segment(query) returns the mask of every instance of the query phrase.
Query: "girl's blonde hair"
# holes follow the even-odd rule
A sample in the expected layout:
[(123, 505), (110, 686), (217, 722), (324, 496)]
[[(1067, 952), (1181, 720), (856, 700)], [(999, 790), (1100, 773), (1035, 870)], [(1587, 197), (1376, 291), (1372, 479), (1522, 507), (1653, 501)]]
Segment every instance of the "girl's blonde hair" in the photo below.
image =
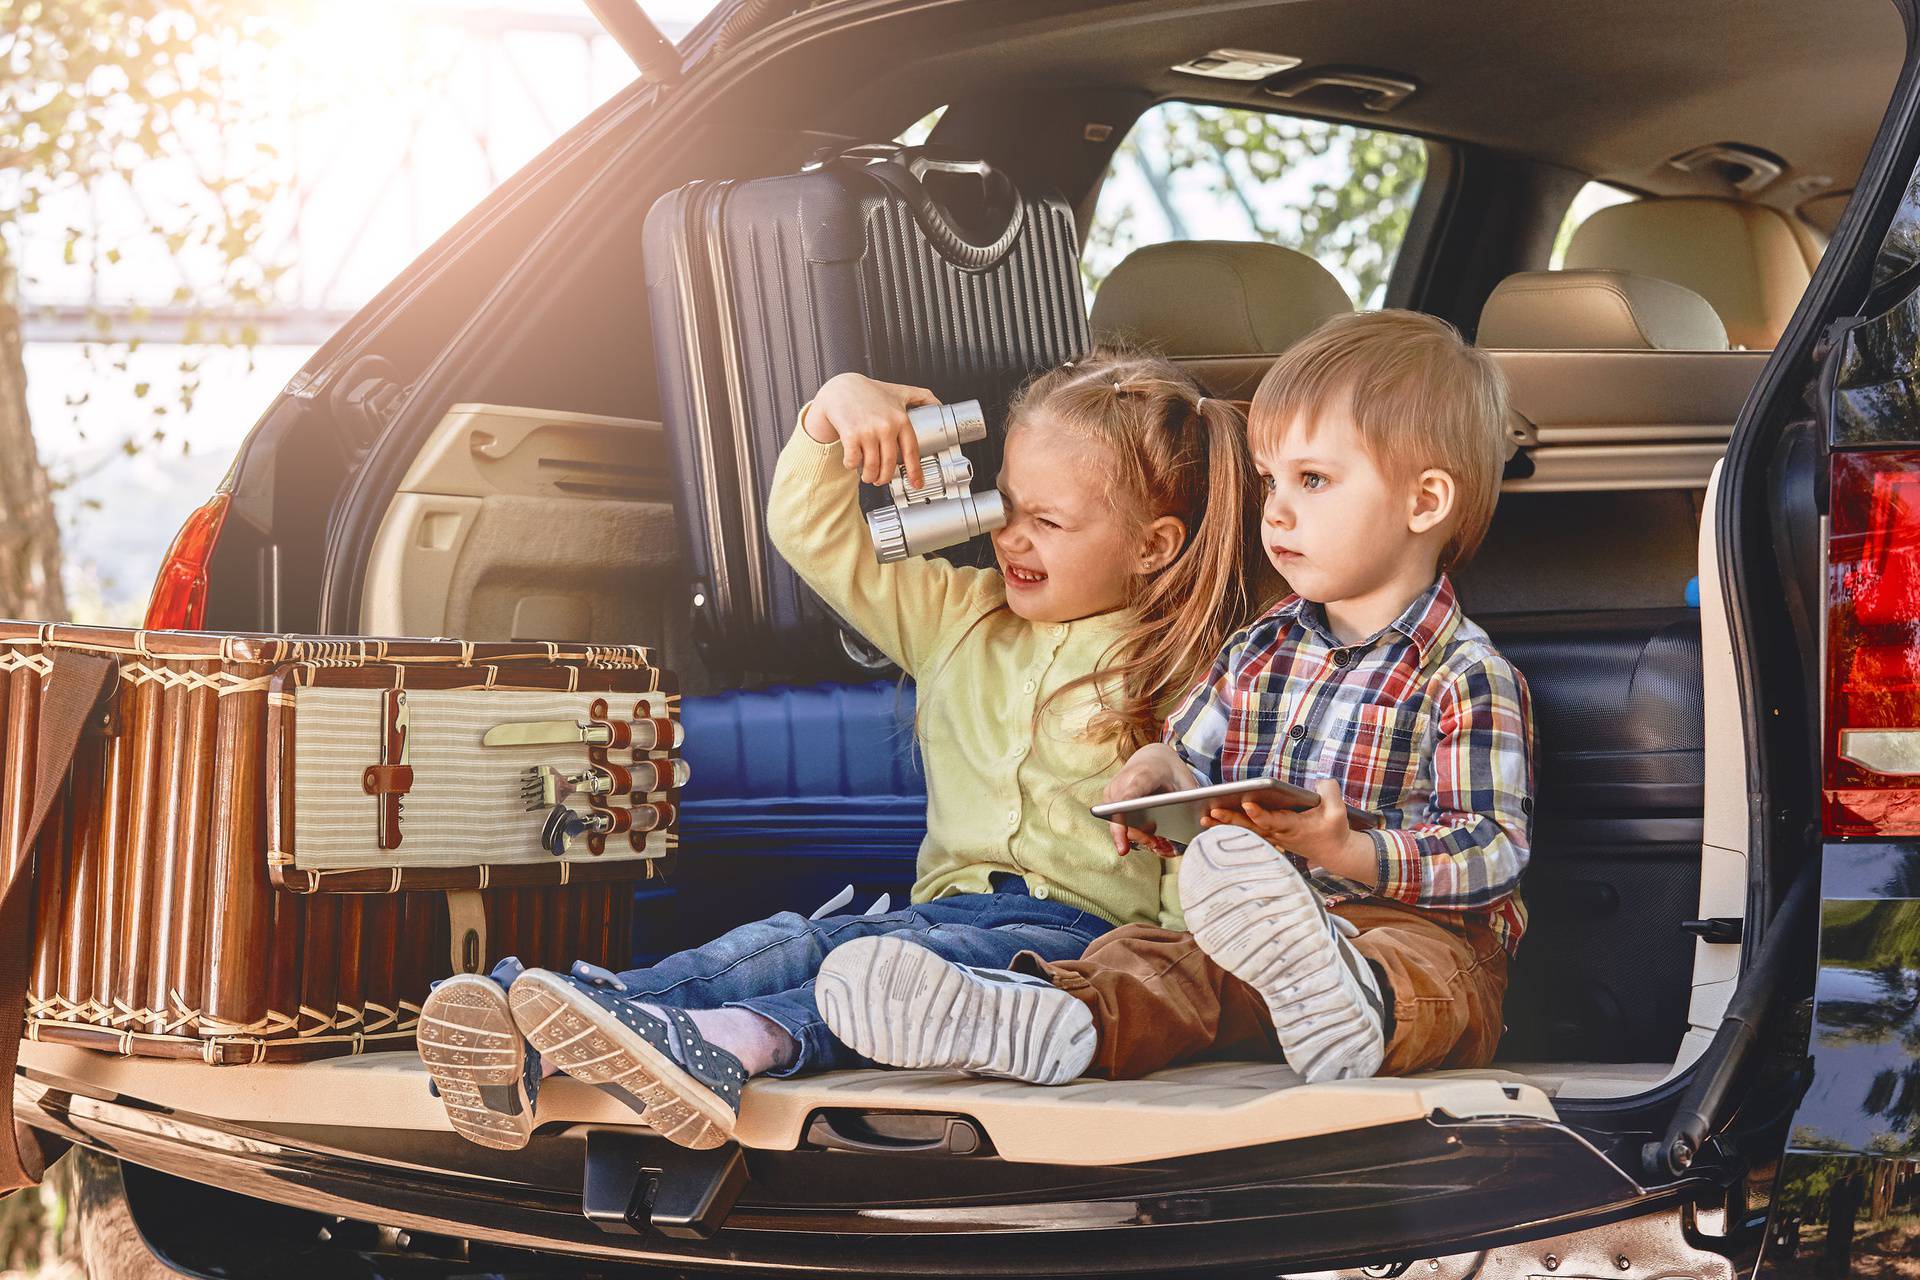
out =
[(1117, 509), (1139, 527), (1168, 515), (1185, 525), (1185, 540), (1175, 557), (1159, 571), (1131, 578), (1126, 606), (1136, 617), (1102, 669), (1064, 684), (1047, 702), (1083, 684), (1097, 684), (1100, 706), (1089, 726), (1091, 740), (1111, 743), (1122, 756), (1159, 737), (1160, 721), (1170, 705), (1206, 672), (1228, 635), (1250, 619), (1253, 601), (1245, 563), (1259, 531), (1253, 468), (1243, 418), (1231, 403), (1206, 396), (1194, 381), (1161, 356), (1124, 346), (1102, 344), (1077, 361), (1036, 375), (1016, 394), (1008, 410), (1008, 435), (1045, 423), (1050, 430), (1075, 433), (1102, 446), (1110, 473), (1102, 477)]

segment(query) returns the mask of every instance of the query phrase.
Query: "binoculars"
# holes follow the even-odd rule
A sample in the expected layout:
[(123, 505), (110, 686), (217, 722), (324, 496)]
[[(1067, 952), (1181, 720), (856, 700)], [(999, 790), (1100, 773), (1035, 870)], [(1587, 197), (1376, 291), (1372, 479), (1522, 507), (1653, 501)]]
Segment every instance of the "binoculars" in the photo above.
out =
[(986, 438), (987, 426), (979, 401), (971, 400), (949, 405), (922, 406), (909, 411), (909, 421), (914, 430), (924, 483), (916, 488), (909, 484), (904, 463), (888, 486), (889, 502), (866, 513), (877, 559), (883, 564), (936, 551), (999, 528), (1007, 522), (1003, 499), (996, 489), (972, 492), (973, 468), (960, 446)]

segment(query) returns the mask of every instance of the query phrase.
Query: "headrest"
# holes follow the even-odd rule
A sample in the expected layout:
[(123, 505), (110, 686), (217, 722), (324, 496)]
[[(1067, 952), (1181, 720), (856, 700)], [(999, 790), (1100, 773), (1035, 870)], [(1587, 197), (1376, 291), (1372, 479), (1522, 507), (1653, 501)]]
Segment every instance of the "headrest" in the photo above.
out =
[(1717, 313), (1698, 293), (1668, 281), (1624, 271), (1589, 269), (1519, 273), (1502, 280), (1484, 305), (1475, 343), (1484, 348), (1570, 350), (1593, 349), (1726, 350), (1729, 337)]
[(1598, 210), (1575, 231), (1564, 261), (1569, 268), (1611, 268), (1657, 277), (1686, 287), (1703, 296), (1718, 313), (1732, 342), (1751, 349), (1769, 349), (1776, 344), (1810, 279), (1809, 264), (1785, 214), (1771, 208), (1724, 198), (1643, 199)]
[(1353, 310), (1342, 284), (1324, 267), (1304, 253), (1262, 242), (1190, 241), (1147, 246), (1131, 253), (1108, 274), (1093, 303), (1090, 320), (1096, 335), (1127, 336), (1175, 357), (1276, 354), (1302, 338), (1331, 316)]

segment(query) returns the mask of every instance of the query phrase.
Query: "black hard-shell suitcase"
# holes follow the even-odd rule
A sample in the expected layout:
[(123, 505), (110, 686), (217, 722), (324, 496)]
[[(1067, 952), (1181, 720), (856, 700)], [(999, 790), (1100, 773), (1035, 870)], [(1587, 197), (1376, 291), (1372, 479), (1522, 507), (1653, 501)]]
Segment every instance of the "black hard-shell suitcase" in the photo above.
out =
[[(774, 466), (801, 407), (829, 376), (847, 370), (928, 387), (944, 400), (979, 399), (986, 408), (991, 436), (967, 450), (985, 484), (997, 473), (1003, 412), (1010, 394), (1027, 375), (1083, 354), (1089, 344), (1072, 210), (1057, 196), (1027, 192), (985, 163), (884, 144), (829, 153), (796, 174), (744, 181), (698, 181), (666, 194), (650, 209), (643, 234), (647, 281), (665, 419), (694, 581), (692, 605), (696, 639), (711, 666), (793, 677), (843, 674), (864, 657), (837, 621), (768, 544), (764, 516)], [(953, 548), (957, 559), (979, 557), (985, 547)], [(874, 486), (862, 499), (871, 506), (884, 491)]]

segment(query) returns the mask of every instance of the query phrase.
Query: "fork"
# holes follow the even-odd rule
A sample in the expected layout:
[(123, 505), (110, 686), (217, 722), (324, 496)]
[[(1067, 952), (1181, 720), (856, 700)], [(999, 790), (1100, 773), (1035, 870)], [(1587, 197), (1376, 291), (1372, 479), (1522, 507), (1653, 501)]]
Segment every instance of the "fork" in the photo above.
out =
[(550, 765), (536, 765), (523, 770), (521, 796), (529, 812), (561, 804), (567, 798), (576, 794), (594, 797), (610, 795), (614, 792), (616, 780), (610, 772), (590, 769), (572, 773), (564, 773)]

